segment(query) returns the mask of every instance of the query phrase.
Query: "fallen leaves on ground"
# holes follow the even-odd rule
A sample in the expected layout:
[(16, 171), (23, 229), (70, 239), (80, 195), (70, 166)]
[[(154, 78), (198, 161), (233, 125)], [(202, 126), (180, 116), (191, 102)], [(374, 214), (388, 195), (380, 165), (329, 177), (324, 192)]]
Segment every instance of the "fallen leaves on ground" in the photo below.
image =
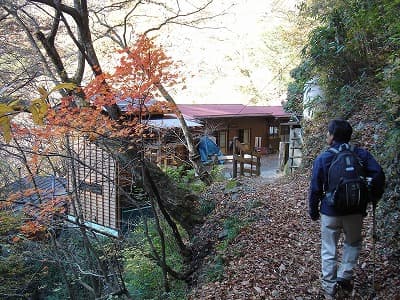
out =
[[(307, 202), (308, 178), (307, 174), (297, 174), (296, 176), (284, 177), (272, 183), (267, 183), (261, 178), (241, 178), (238, 193), (234, 197), (229, 193), (224, 193), (223, 184), (216, 184), (203, 196), (217, 201), (215, 209), (198, 233), (196, 237), (203, 248), (197, 251), (201, 252), (208, 248), (208, 255), (204, 258), (198, 271), (194, 274), (192, 292), (189, 299), (291, 299), (299, 300), (306, 299), (319, 299), (320, 295), (320, 223), (311, 221), (307, 213)], [(399, 261), (382, 256), (382, 246), (377, 242), (375, 264), (375, 299), (400, 299)], [(355, 287), (351, 299), (372, 299), (373, 260), (372, 241), (372, 220), (369, 215), (365, 220), (364, 241), (358, 266), (356, 272)], [(226, 219), (234, 219), (241, 228), (237, 236), (231, 239), (227, 238), (224, 226)]]

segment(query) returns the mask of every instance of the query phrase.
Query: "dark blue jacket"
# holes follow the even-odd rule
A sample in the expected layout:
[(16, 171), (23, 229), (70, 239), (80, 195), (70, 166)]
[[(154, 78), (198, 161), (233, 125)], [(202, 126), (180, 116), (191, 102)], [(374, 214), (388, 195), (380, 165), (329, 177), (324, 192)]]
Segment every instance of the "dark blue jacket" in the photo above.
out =
[[(325, 192), (323, 188), (327, 186), (328, 178), (328, 171), (335, 154), (327, 150), (318, 156), (314, 162), (313, 167), (309, 195), (309, 214), (312, 219), (315, 220), (319, 218), (319, 212), (329, 216), (334, 216), (345, 215), (336, 211), (333, 207), (328, 205), (325, 200)], [(385, 180), (385, 176), (380, 166), (371, 154), (365, 149), (356, 147), (354, 150), (356, 154), (360, 157), (366, 169), (367, 177), (372, 177), (373, 196), (378, 199), (382, 196), (384, 190)], [(338, 149), (341, 143), (334, 143), (331, 147)], [(365, 211), (359, 213), (365, 214)]]

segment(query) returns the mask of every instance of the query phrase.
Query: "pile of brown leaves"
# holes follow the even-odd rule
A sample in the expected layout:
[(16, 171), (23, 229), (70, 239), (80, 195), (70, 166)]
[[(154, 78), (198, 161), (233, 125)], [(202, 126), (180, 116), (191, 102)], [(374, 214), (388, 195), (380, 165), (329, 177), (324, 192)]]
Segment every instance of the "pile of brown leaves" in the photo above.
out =
[[(192, 292), (189, 299), (316, 299), (320, 298), (320, 249), (319, 222), (311, 221), (307, 213), (307, 194), (309, 178), (307, 174), (299, 174), (295, 176), (285, 177), (268, 184), (261, 178), (242, 178), (239, 190), (234, 198), (230, 193), (225, 193), (221, 184), (214, 185), (204, 197), (218, 201), (215, 210), (197, 234), (198, 244), (208, 245), (208, 254), (202, 261), (202, 265), (193, 278)], [(377, 242), (375, 264), (375, 283), (376, 299), (400, 299), (399, 261), (385, 257), (381, 254), (382, 246)], [(356, 271), (355, 289), (351, 299), (372, 299), (373, 254), (372, 247), (372, 219), (370, 215), (365, 221), (364, 240), (359, 266)], [(234, 217), (240, 224), (244, 224), (236, 237), (230, 240), (228, 246), (220, 247), (227, 239), (224, 233), (224, 220)], [(210, 270), (214, 270), (217, 263), (221, 264), (223, 269), (217, 278), (210, 276)]]

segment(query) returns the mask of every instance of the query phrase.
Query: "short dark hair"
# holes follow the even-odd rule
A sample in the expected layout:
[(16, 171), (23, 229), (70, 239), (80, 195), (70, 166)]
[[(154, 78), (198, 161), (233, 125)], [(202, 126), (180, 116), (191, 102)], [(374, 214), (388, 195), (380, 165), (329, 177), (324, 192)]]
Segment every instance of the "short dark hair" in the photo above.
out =
[(350, 141), (353, 130), (351, 126), (348, 121), (341, 119), (334, 119), (329, 122), (328, 127), (328, 131), (332, 136), (333, 134), (333, 140), (336, 142), (347, 143)]

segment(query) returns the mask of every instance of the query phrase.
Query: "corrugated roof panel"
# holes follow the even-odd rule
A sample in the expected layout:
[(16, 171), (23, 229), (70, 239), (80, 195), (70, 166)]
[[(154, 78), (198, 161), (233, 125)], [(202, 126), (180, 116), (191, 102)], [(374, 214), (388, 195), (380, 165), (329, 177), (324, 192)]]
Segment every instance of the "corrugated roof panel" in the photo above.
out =
[[(176, 118), (164, 118), (160, 119), (150, 119), (148, 122), (149, 125), (153, 127), (162, 128), (164, 129), (169, 128), (180, 128), (181, 126), (180, 121)], [(197, 122), (192, 121), (188, 120), (185, 120), (188, 127), (198, 127), (203, 126), (203, 125)]]

